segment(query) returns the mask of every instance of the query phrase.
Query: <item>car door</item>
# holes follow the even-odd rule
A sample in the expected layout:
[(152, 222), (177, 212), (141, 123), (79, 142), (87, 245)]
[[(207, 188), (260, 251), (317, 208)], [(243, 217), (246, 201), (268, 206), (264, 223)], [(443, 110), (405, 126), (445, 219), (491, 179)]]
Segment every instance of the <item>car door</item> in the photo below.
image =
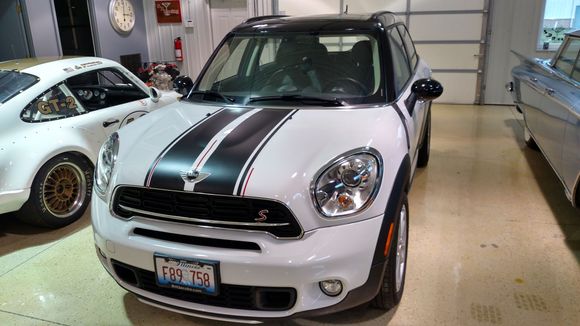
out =
[(568, 116), (565, 127), (562, 156), (561, 176), (570, 195), (572, 195), (578, 181), (578, 177), (580, 173), (580, 81), (580, 38), (570, 38), (569, 49), (576, 50), (576, 59), (571, 68), (571, 73), (568, 78), (564, 78), (561, 85), (558, 90), (554, 90), (554, 99), (566, 105)]
[(566, 128), (571, 113), (579, 98), (572, 95), (577, 92), (577, 88), (571, 81), (571, 75), (574, 68), (580, 47), (580, 40), (575, 40), (569, 39), (557, 56), (551, 67), (547, 67), (552, 71), (544, 76), (542, 83), (544, 99), (538, 109), (535, 125), (535, 129), (532, 132), (542, 150), (549, 160), (560, 177), (563, 175), (563, 166), (562, 161), (564, 140), (565, 136)]
[(125, 73), (118, 69), (112, 67), (90, 71), (67, 79), (66, 84), (73, 94), (74, 93), (79, 102), (88, 112), (86, 119), (84, 123), (86, 128), (100, 130), (107, 137), (115, 131), (142, 116), (148, 113), (158, 105), (153, 102), (149, 94), (142, 87), (131, 80)]
[(413, 161), (415, 160), (417, 151), (419, 146), (419, 140), (426, 112), (424, 103), (420, 103), (412, 92), (410, 86), (414, 80), (419, 79), (412, 70), (410, 61), (405, 48), (404, 42), (397, 28), (395, 27), (387, 31), (387, 39), (388, 37), (391, 52), (394, 83), (398, 100), (397, 104), (404, 117), (408, 132), (409, 138), (409, 153)]

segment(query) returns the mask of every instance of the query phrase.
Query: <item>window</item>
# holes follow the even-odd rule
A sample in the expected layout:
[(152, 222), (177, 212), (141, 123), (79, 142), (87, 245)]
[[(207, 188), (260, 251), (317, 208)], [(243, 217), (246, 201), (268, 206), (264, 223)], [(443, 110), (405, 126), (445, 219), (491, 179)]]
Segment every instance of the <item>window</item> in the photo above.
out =
[(393, 28), (388, 32), (389, 40), (391, 47), (391, 51), (393, 63), (393, 68), (395, 80), (395, 85), (398, 96), (403, 89), (410, 77), (411, 73), (409, 66), (409, 62), (405, 52), (403, 42), (396, 28)]
[(22, 120), (28, 122), (39, 122), (50, 121), (74, 116), (87, 112), (80, 103), (77, 102), (71, 91), (62, 84), (52, 87), (27, 106), (23, 111), (21, 115)]
[(569, 76), (572, 75), (573, 70), (576, 64), (577, 58), (580, 51), (580, 40), (570, 39), (562, 51), (560, 55), (557, 59), (555, 64), (555, 68), (564, 74)]
[(0, 103), (4, 103), (14, 96), (28, 88), (37, 82), (38, 78), (35, 76), (23, 73), (11, 71), (0, 70)]
[(580, 58), (578, 58), (576, 62), (576, 64), (574, 70), (572, 74), (572, 79), (573, 79), (578, 82), (580, 82)]
[(397, 27), (402, 38), (404, 42), (407, 53), (411, 61), (411, 67), (412, 71), (414, 69), (416, 65), (418, 60), (418, 56), (415, 48), (411, 38), (405, 26), (404, 25), (400, 25)]
[(556, 51), (564, 40), (566, 32), (567, 33), (574, 30), (580, 29), (580, 0), (545, 0), (545, 7), (542, 28), (538, 42), (538, 49)]
[(145, 98), (149, 96), (140, 88), (131, 82), (124, 74), (117, 70), (112, 68), (91, 71), (74, 76), (66, 80), (66, 83), (75, 94), (79, 100), (87, 110), (91, 111), (113, 106), (119, 105)]

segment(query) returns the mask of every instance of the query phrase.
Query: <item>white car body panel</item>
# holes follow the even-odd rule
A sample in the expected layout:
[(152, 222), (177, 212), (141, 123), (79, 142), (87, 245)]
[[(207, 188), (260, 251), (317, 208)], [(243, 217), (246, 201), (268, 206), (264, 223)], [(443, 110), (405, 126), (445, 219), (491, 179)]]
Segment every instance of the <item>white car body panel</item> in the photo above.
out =
[[(21, 70), (21, 72), (39, 76), (39, 81), (24, 91), (0, 105), (0, 214), (18, 210), (28, 199), (33, 180), (40, 167), (55, 156), (69, 152), (81, 153), (94, 164), (101, 144), (114, 131), (127, 124), (127, 118), (136, 118), (144, 114), (173, 102), (177, 101), (177, 94), (168, 94), (155, 103), (149, 98), (109, 107), (72, 117), (50, 121), (29, 123), (21, 120), (20, 115), (24, 108), (43, 92), (70, 77), (93, 70), (111, 67), (118, 69), (145, 93), (149, 95), (149, 88), (126, 69), (114, 61), (101, 58), (81, 57), (82, 58), (65, 59), (45, 63)], [(102, 122), (117, 119), (121, 122), (107, 128), (103, 127)]]

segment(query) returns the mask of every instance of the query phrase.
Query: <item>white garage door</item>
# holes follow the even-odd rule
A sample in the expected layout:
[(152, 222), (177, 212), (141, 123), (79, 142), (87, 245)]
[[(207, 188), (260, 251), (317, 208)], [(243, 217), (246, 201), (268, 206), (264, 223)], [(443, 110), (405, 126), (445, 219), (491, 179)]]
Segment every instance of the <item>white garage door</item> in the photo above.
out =
[(408, 26), (416, 44), (418, 52), (432, 67), (434, 78), (442, 82), (445, 88), (444, 94), (439, 98), (437, 102), (466, 104), (481, 103), (486, 44), (487, 27), (489, 0), (393, 0), (389, 1), (379, 0), (327, 0), (311, 1), (305, 6), (299, 6), (300, 1), (290, 0), (279, 0), (278, 7), (280, 13), (292, 15), (309, 15), (323, 13), (335, 13), (348, 6), (348, 13), (370, 13), (383, 10), (389, 10), (398, 15)]

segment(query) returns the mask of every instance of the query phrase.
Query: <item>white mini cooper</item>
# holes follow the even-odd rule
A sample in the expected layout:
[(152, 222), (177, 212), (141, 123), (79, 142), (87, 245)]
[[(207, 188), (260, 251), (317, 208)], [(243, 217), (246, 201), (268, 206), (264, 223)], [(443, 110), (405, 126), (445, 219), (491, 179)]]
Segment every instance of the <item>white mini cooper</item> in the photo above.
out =
[(27, 59), (0, 62), (0, 214), (16, 211), (19, 218), (28, 223), (55, 228), (69, 224), (80, 218), (88, 206), (91, 198), (94, 166), (100, 145), (116, 130), (137, 118), (162, 106), (176, 101), (177, 96), (164, 96), (161, 100), (159, 91), (150, 88), (117, 62), (92, 56), (57, 60), (53, 58)]
[(418, 56), (405, 26), (390, 13), (378, 13), (371, 16), (324, 16), (297, 18), (274, 16), (253, 18), (231, 31), (214, 53), (185, 99), (165, 109), (152, 113), (111, 136), (100, 151), (95, 177), (92, 213), (95, 242), (101, 262), (118, 284), (151, 305), (187, 314), (222, 320), (251, 322), (331, 313), (371, 301), (378, 307), (388, 310), (400, 301), (404, 287), (409, 219), (407, 196), (416, 167), (427, 165), (429, 158), (430, 124), (430, 101), (442, 94), (442, 86), (431, 78), (429, 66)]

